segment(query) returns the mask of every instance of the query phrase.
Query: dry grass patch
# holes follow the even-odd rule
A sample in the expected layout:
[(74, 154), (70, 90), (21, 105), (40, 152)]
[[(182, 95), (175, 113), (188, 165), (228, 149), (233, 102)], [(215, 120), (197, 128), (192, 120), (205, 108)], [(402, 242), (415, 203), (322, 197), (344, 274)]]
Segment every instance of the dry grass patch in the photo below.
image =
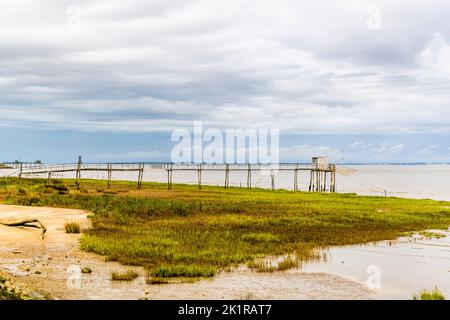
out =
[(121, 272), (113, 271), (111, 274), (111, 280), (116, 281), (131, 281), (139, 277), (139, 273), (137, 271), (133, 270), (129, 270), (125, 272)]
[(69, 223), (65, 223), (64, 228), (65, 228), (65, 232), (68, 233), (73, 234), (77, 234), (81, 233), (81, 228), (79, 224), (75, 222), (67, 222)]

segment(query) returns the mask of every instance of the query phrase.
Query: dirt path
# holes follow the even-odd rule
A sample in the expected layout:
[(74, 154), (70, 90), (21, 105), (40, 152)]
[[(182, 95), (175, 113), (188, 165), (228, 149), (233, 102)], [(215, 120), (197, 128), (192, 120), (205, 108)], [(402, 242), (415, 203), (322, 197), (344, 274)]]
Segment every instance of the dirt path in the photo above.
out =
[[(114, 262), (105, 262), (103, 257), (79, 250), (79, 235), (65, 233), (64, 226), (66, 222), (78, 222), (84, 228), (90, 227), (87, 212), (79, 210), (32, 207), (25, 207), (0, 205), (0, 218), (38, 218), (46, 225), (47, 231), (45, 239), (40, 240), (40, 229), (8, 227), (0, 225), (0, 270), (6, 271), (16, 285), (31, 290), (36, 297), (44, 297), (49, 296), (55, 299), (230, 299), (249, 297), (256, 299), (370, 299), (374, 294), (361, 284), (339, 277), (323, 273), (304, 273), (298, 270), (267, 274), (254, 272), (244, 268), (229, 272), (223, 272), (213, 279), (203, 280), (190, 284), (149, 285), (145, 283), (143, 268), (132, 268), (139, 271), (142, 276), (132, 282), (114, 282), (110, 280), (111, 270), (123, 271), (129, 268)], [(92, 274), (82, 274), (81, 269), (87, 267), (92, 269)]]

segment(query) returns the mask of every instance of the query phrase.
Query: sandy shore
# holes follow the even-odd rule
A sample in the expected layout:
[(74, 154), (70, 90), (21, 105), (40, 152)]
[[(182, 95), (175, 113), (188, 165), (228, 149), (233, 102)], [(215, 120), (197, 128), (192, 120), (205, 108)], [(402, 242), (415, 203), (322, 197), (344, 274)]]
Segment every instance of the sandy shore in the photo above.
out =
[[(151, 285), (145, 283), (143, 268), (132, 268), (139, 271), (142, 276), (132, 282), (114, 282), (109, 279), (112, 270), (122, 271), (130, 268), (114, 262), (105, 262), (103, 257), (95, 254), (83, 252), (79, 248), (80, 235), (66, 234), (64, 230), (64, 223), (74, 221), (80, 223), (84, 229), (89, 227), (88, 213), (80, 210), (13, 206), (0, 205), (0, 219), (9, 218), (17, 219), (28, 218), (38, 218), (44, 223), (48, 230), (45, 238), (41, 241), (39, 229), (10, 227), (0, 225), (0, 269), (7, 273), (16, 285), (32, 291), (37, 298), (49, 296), (55, 299), (223, 299), (241, 299), (247, 297), (258, 299), (370, 299), (374, 295), (364, 285), (344, 278), (324, 273), (306, 273), (299, 270), (291, 270), (286, 272), (264, 273), (253, 272), (244, 267), (230, 272), (223, 272), (212, 279), (201, 280), (194, 283)], [(87, 267), (92, 269), (92, 274), (82, 274), (81, 269)]]

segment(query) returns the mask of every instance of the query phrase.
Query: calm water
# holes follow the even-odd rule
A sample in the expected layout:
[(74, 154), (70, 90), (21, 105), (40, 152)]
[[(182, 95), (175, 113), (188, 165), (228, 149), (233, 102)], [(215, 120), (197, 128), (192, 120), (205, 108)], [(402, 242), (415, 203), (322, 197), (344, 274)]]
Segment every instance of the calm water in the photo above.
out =
[(436, 287), (440, 290), (447, 299), (450, 297), (450, 229), (446, 231), (440, 230), (435, 232), (445, 237), (431, 239), (418, 235), (403, 238), (393, 241), (384, 241), (368, 245), (361, 245), (341, 247), (332, 247), (325, 251), (327, 260), (307, 263), (302, 266), (304, 272), (323, 272), (341, 276), (366, 285), (371, 288), (375, 299), (411, 299), (413, 295), (417, 294), (424, 290), (431, 290)]
[[(393, 196), (409, 198), (427, 198), (439, 200), (450, 200), (450, 165), (361, 165), (347, 167), (355, 170), (353, 174), (348, 176), (337, 175), (337, 191), (342, 192), (384, 196), (386, 191), (387, 196)], [(276, 188), (293, 190), (293, 172), (280, 171), (274, 175)], [(164, 169), (145, 167), (144, 181), (167, 182), (167, 176)], [(175, 171), (173, 175), (174, 183), (197, 183), (197, 172)], [(203, 172), (202, 179), (204, 184), (217, 185), (224, 185), (224, 172)], [(270, 175), (254, 171), (252, 175), (252, 187), (270, 188), (271, 184)], [(246, 187), (247, 173), (244, 171), (230, 173), (230, 185)], [(128, 173), (124, 172), (113, 172), (113, 179), (128, 180), (137, 180), (137, 172)], [(299, 176), (299, 185), (301, 190), (307, 190), (309, 183), (309, 172), (301, 172)], [(103, 172), (82, 172), (82, 178), (106, 179), (107, 175)], [(76, 173), (54, 174), (53, 177), (74, 177)], [(16, 172), (16, 170), (0, 170), (0, 175), (7, 175)]]

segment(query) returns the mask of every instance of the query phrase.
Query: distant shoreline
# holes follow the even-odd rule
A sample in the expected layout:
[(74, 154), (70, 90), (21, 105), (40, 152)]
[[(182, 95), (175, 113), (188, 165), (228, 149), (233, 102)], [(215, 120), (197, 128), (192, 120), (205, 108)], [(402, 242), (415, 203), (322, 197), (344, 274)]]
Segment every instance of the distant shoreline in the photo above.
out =
[[(375, 162), (371, 163), (357, 162), (333, 162), (331, 159), (330, 163), (344, 166), (357, 165), (359, 166), (368, 165), (415, 165), (419, 166), (426, 165), (450, 165), (450, 162), (433, 162), (429, 163), (425, 162), (396, 162), (392, 163), (388, 162)], [(125, 161), (127, 162), (119, 161), (101, 161), (95, 162), (83, 162), (86, 164), (109, 164), (107, 163), (116, 164), (151, 164), (155, 165), (160, 164), (171, 164), (171, 161), (152, 162), (154, 161)], [(289, 162), (283, 162), (277, 163), (281, 165), (303, 164), (308, 165), (312, 163), (308, 162), (300, 161), (298, 162)], [(53, 163), (49, 162), (44, 162), (39, 165), (43, 165), (50, 166), (55, 165), (72, 164), (69, 162)], [(0, 162), (0, 169), (7, 169), (12, 167), (3, 164), (10, 164), (14, 162), (4, 161), (6, 162)], [(229, 163), (235, 165), (247, 165), (247, 163)], [(182, 164), (194, 165), (200, 163), (179, 163)], [(214, 163), (216, 165), (224, 165), (227, 163)], [(21, 163), (33, 163), (25, 161)], [(257, 165), (260, 163), (252, 163), (251, 164)], [(204, 164), (213, 164), (213, 163), (201, 163)]]

